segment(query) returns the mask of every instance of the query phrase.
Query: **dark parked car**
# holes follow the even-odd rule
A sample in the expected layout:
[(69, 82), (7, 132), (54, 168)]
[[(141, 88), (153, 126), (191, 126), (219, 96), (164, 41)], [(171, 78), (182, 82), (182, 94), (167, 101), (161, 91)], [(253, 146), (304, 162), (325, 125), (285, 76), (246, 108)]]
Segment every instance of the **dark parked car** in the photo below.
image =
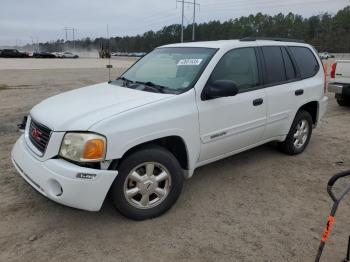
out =
[(28, 53), (22, 52), (20, 52), (16, 49), (2, 49), (0, 53), (0, 57), (9, 58), (22, 58), (29, 57)]
[(48, 52), (35, 52), (34, 54), (33, 52), (33, 57), (36, 58), (55, 58), (57, 57), (53, 54)]

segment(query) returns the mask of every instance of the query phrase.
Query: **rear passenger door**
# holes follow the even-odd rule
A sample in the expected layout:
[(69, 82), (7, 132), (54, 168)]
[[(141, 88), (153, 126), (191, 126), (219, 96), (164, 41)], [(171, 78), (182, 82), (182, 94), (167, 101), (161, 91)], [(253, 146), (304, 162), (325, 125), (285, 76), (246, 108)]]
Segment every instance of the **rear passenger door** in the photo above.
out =
[[(319, 70), (319, 66), (310, 49), (305, 47), (263, 46), (260, 48), (265, 66), (264, 75), (264, 79), (266, 90), (267, 100), (267, 126), (264, 136), (266, 139), (286, 135), (289, 131), (292, 122), (298, 109), (301, 107), (310, 96), (309, 94), (311, 86), (312, 78)], [(311, 78), (309, 82), (303, 80), (307, 78)], [(302, 72), (299, 68), (304, 68)]]

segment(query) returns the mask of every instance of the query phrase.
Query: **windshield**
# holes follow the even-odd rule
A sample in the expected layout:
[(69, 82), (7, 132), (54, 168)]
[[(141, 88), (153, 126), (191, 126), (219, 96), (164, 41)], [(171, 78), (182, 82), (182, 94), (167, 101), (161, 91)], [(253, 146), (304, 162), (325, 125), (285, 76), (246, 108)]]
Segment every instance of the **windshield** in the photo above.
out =
[(156, 49), (141, 59), (118, 79), (126, 79), (130, 82), (138, 83), (142, 83), (146, 85), (159, 86), (164, 88), (164, 92), (180, 93), (193, 87), (193, 86), (198, 79), (201, 73), (209, 61), (216, 51), (216, 49), (208, 48), (178, 47), (171, 48), (160, 48)]

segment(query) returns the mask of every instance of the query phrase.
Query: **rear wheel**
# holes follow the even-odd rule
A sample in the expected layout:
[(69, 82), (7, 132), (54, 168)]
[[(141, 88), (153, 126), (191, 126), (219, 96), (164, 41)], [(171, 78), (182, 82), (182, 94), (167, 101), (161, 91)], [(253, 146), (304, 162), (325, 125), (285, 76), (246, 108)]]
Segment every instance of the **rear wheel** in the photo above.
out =
[(181, 168), (176, 158), (167, 150), (159, 146), (155, 146), (142, 149), (128, 156), (123, 160), (118, 168), (118, 175), (112, 187), (112, 196), (114, 204), (121, 214), (129, 218), (136, 220), (141, 220), (153, 218), (159, 216), (168, 210), (177, 200), (182, 190), (184, 176)]
[(290, 155), (294, 155), (299, 154), (303, 152), (307, 146), (310, 140), (312, 132), (312, 118), (309, 112), (305, 111), (299, 111), (296, 116), (293, 122), (290, 130), (285, 141), (280, 143), (280, 147), (283, 152)]

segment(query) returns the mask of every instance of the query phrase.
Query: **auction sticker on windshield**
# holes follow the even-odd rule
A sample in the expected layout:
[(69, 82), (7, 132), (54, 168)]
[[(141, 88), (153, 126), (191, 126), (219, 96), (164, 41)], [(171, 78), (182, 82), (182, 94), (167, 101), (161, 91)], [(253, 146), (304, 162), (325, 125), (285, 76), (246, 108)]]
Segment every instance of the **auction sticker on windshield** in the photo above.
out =
[(200, 63), (201, 63), (203, 59), (181, 59), (177, 64), (178, 66), (182, 66), (191, 65), (189, 66), (196, 65), (200, 65)]

